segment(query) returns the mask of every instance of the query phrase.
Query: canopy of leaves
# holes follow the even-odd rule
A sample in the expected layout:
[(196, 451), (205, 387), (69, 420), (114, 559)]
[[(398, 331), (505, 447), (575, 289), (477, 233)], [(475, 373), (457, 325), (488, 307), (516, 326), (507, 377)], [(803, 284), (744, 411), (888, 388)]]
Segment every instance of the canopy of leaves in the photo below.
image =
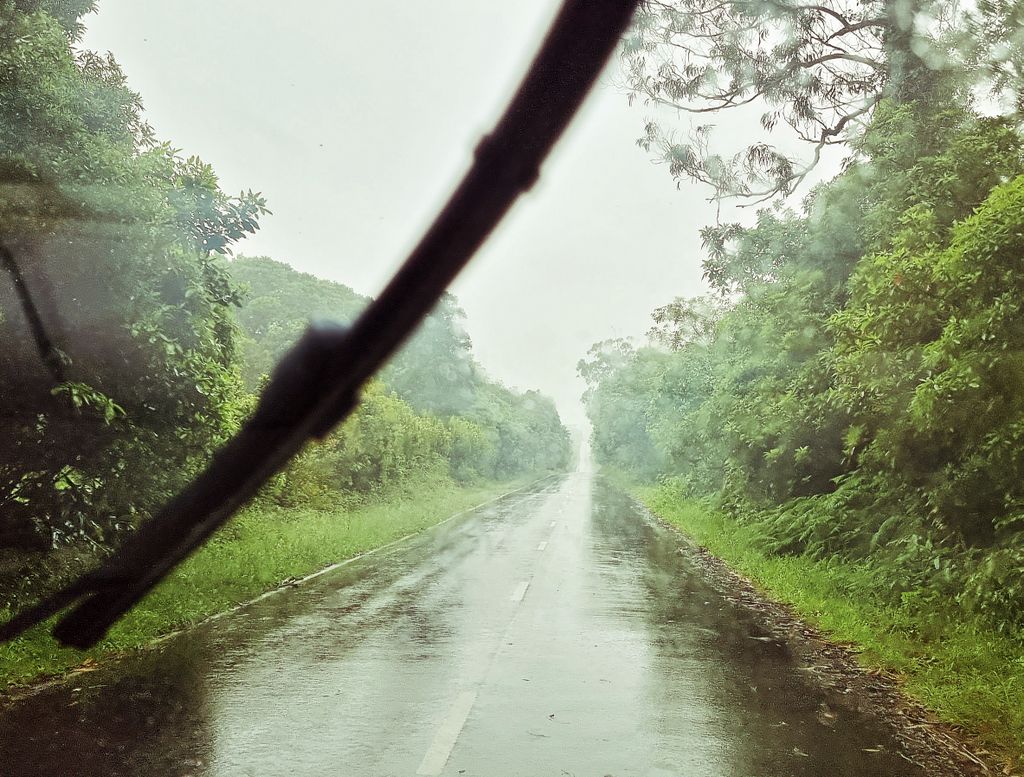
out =
[(239, 349), (242, 356), (243, 376), (247, 387), (255, 389), (292, 344), (300, 337), (311, 319), (321, 318), (344, 322), (351, 322), (369, 301), (346, 286), (294, 270), (287, 264), (265, 257), (239, 256), (230, 263), (229, 269), (232, 281), (240, 290), (245, 302), (236, 313), (240, 328)]
[[(1018, 4), (1004, 1), (962, 5), (954, 0), (825, 0), (813, 3), (790, 0), (654, 0), (643, 4), (622, 52), (630, 101), (640, 101), (651, 111), (638, 144), (664, 163), (676, 181), (696, 181), (710, 188), (712, 200), (734, 197), (760, 201), (792, 193), (814, 169), (829, 146), (841, 146), (853, 159), (864, 158), (866, 150), (856, 146), (880, 102), (917, 100), (959, 102), (974, 88), (989, 92), (1006, 113), (1014, 112), (1021, 84), (1021, 12)], [(749, 126), (741, 144), (723, 137), (716, 123), (726, 113)]]
[(258, 195), (225, 196), (210, 168), (155, 142), (141, 115), (139, 97), (129, 90), (114, 60), (72, 48), (80, 15), (92, 6), (88, 3), (0, 3), (0, 238), (7, 256), (0, 291), (0, 377), (5, 406), (0, 464), (0, 509), (4, 514), (3, 541), (56, 541), (85, 534), (99, 540), (164, 499), (237, 422), (239, 393), (230, 306), (238, 300), (216, 255), (254, 229), (266, 206)]
[[(381, 373), (381, 382), (416, 412), (446, 419), (451, 429), (466, 431), (465, 445), (455, 453), (461, 458), (452, 465), (457, 471), (493, 477), (506, 477), (527, 472), (561, 468), (569, 459), (569, 438), (551, 401), (535, 392), (518, 393), (490, 381), (473, 358), (471, 340), (463, 327), (464, 314), (453, 297), (446, 295), (401, 351)], [(242, 287), (245, 300), (237, 314), (242, 330), (243, 371), (250, 386), (256, 386), (286, 349), (297, 339), (312, 316), (351, 322), (368, 301), (346, 286), (295, 271), (287, 265), (270, 259), (240, 257), (230, 264), (231, 277)], [(471, 461), (470, 450), (476, 450), (477, 461)]]

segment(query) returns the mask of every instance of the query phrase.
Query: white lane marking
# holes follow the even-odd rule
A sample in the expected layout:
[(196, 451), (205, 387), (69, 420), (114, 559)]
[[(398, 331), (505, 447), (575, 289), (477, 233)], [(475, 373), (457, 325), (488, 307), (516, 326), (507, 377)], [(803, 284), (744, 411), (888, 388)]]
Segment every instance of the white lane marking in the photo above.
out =
[(448, 760), (468, 717), (477, 697), (476, 691), (464, 691), (458, 696), (438, 730), (417, 771), (416, 775), (440, 775)]
[(538, 551), (544, 551), (549, 543), (547, 541), (543, 541), (541, 542), (540, 542), (537, 548)]
[(511, 597), (511, 601), (517, 603), (522, 601), (530, 584), (529, 581), (524, 581), (519, 583)]
[(556, 526), (556, 522), (555, 521), (551, 521), (550, 523), (550, 527), (553, 528)]

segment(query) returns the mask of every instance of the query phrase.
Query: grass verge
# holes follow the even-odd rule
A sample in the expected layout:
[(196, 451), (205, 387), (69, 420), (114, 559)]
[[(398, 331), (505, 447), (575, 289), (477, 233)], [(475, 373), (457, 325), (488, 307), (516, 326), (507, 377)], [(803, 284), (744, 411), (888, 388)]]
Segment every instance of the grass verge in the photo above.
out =
[(985, 628), (935, 603), (931, 609), (885, 606), (870, 567), (796, 556), (772, 556), (759, 549), (759, 526), (741, 523), (699, 502), (681, 500), (671, 488), (632, 488), (634, 494), (660, 517), (675, 526), (752, 581), (773, 599), (789, 604), (803, 618), (835, 641), (853, 649), (862, 665), (892, 672), (903, 678), (905, 690), (946, 722), (959, 726), (982, 747), (1019, 771), (1024, 767), (1024, 641)]
[[(50, 623), (36, 628), (9, 644), (0, 645), (0, 689), (21, 685), (63, 673), (89, 659), (98, 660), (145, 646), (154, 639), (190, 625), (249, 600), (291, 578), (302, 577), (330, 565), (435, 525), (449, 516), (523, 485), (526, 481), (466, 487), (435, 479), (416, 481), (381, 502), (353, 510), (268, 509), (251, 506), (239, 514), (205, 546), (181, 566), (114, 627), (104, 641), (86, 653), (59, 647), (49, 634)], [(0, 612), (5, 621), (10, 613)]]

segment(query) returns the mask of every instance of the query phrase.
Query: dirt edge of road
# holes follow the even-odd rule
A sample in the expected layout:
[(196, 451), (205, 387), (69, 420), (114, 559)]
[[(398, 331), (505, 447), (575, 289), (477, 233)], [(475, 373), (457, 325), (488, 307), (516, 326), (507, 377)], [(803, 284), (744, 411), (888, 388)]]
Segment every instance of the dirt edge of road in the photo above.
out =
[(813, 682), (835, 696), (837, 705), (869, 714), (891, 728), (902, 748), (898, 754), (932, 777), (962, 777), (966, 775), (999, 775), (1017, 777), (1006, 766), (970, 743), (968, 737), (956, 727), (939, 720), (921, 704), (902, 691), (899, 676), (864, 667), (847, 647), (829, 640), (817, 629), (800, 619), (789, 606), (770, 598), (747, 579), (675, 526), (663, 519), (634, 497), (636, 507), (652, 520), (673, 532), (681, 541), (680, 553), (689, 557), (709, 584), (729, 601), (751, 614), (754, 622), (769, 636), (790, 647), (799, 668), (813, 678)]

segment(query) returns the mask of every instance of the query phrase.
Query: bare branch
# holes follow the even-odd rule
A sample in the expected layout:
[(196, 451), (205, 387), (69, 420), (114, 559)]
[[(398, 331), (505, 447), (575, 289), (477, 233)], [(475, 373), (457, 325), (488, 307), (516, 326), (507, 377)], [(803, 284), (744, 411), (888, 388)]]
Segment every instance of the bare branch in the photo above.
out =
[(849, 24), (829, 35), (826, 41), (830, 41), (836, 38), (865, 29), (873, 27), (884, 27), (889, 22), (884, 18), (879, 17), (877, 18), (867, 19), (853, 24)]
[(676, 182), (688, 178), (713, 188), (713, 200), (738, 197), (757, 201), (794, 191), (819, 161), (824, 148), (848, 142), (848, 133), (877, 102), (888, 80), (886, 0), (821, 0), (794, 4), (783, 0), (664, 0), (648, 3), (638, 15), (632, 44), (625, 53), (628, 88), (651, 104), (670, 108), (682, 114), (705, 115), (762, 102), (765, 106), (760, 128), (767, 133), (778, 131), (780, 124), (789, 128), (798, 139), (812, 147), (807, 159), (783, 153), (758, 138), (742, 153), (724, 156), (712, 151), (707, 138), (680, 146), (658, 122), (649, 123), (644, 148), (661, 147)]

